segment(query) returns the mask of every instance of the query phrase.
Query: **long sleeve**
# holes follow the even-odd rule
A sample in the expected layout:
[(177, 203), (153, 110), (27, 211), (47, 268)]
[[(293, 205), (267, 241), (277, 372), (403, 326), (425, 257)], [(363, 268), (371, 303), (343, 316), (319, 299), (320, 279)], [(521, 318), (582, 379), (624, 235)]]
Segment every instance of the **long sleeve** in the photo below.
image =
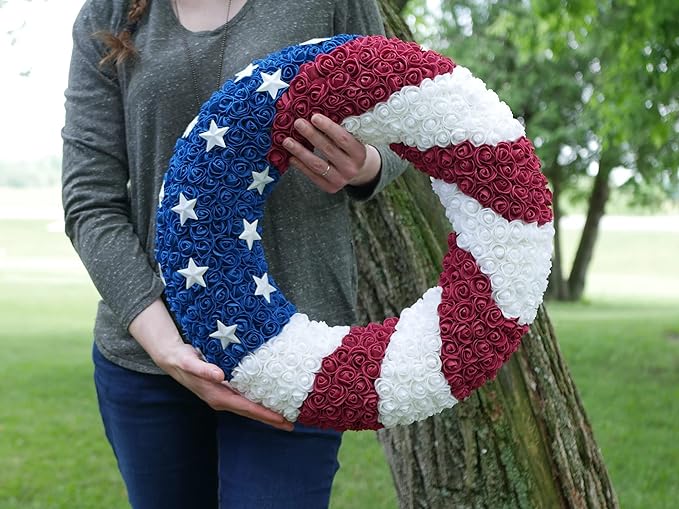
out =
[(126, 329), (135, 316), (161, 295), (164, 287), (151, 265), (131, 221), (131, 209), (128, 194), (129, 173), (128, 169), (124, 112), (120, 88), (114, 71), (100, 68), (98, 64), (103, 54), (103, 46), (92, 34), (99, 30), (116, 30), (115, 20), (124, 19), (123, 2), (87, 1), (76, 19), (73, 30), (73, 48), (66, 99), (66, 118), (63, 130), (62, 196), (65, 216), (65, 229), (103, 300), (117, 316)]
[[(385, 35), (383, 21), (380, 15), (378, 6), (375, 0), (337, 0), (335, 8), (335, 33), (341, 33), (371, 35)], [(381, 158), (381, 166), (379, 175), (374, 183), (358, 187), (349, 186), (345, 188), (348, 196), (355, 201), (366, 201), (371, 199), (384, 189), (388, 184), (404, 172), (408, 168), (408, 163), (395, 154), (387, 145), (376, 146)]]

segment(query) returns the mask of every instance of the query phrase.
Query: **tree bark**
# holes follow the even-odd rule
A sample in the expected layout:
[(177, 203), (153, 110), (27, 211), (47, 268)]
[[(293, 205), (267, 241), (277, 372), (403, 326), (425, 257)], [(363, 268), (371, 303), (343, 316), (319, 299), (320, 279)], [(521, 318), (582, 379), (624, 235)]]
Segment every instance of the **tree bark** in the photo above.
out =
[[(449, 509), (454, 508), (617, 508), (618, 504), (599, 450), (575, 387), (561, 357), (547, 313), (541, 309), (531, 331), (494, 382), (488, 384), (451, 410), (414, 425), (382, 431), (379, 435), (392, 471), (401, 508)], [(363, 204), (353, 204), (355, 243), (359, 266), (359, 311), (362, 322), (379, 321), (413, 303), (425, 290), (437, 283), (450, 226), (426, 176), (410, 169), (373, 200)]]
[(579, 300), (584, 292), (586, 277), (593, 254), (599, 230), (599, 224), (605, 212), (605, 208), (610, 192), (609, 177), (614, 163), (610, 153), (604, 151), (600, 160), (599, 169), (594, 181), (592, 191), (588, 203), (587, 215), (568, 281), (569, 295), (569, 300)]

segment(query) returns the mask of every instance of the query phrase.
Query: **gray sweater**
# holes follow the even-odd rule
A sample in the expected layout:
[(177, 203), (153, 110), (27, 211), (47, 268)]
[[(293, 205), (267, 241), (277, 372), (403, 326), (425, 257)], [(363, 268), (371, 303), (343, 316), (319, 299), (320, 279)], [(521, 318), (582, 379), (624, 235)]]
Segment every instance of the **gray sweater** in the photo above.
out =
[[(118, 32), (125, 22), (126, 0), (87, 0), (75, 22), (73, 32), (74, 43), (66, 99), (66, 119), (63, 131), (63, 197), (66, 231), (101, 296), (94, 328), (95, 341), (102, 354), (114, 363), (141, 372), (162, 373), (128, 332), (130, 321), (162, 294), (164, 287), (156, 271), (153, 250), (157, 197), (176, 139), (196, 113), (190, 66), (180, 38), (183, 30), (198, 68), (201, 100), (206, 100), (216, 87), (223, 30), (228, 30), (223, 74), (227, 80), (254, 59), (301, 41), (342, 33), (376, 34), (384, 31), (374, 0), (250, 0), (225, 27), (203, 32), (190, 32), (178, 23), (169, 0), (154, 0), (133, 37), (140, 57), (114, 70), (97, 66), (106, 49), (91, 34), (103, 30)], [(287, 298), (312, 319), (323, 320), (331, 325), (355, 323), (356, 288), (356, 264), (351, 236), (348, 200), (369, 200), (407, 167), (388, 147), (377, 147), (383, 160), (378, 182), (359, 188), (348, 188), (336, 194), (325, 194), (295, 168), (285, 173), (267, 202), (263, 223), (263, 241), (270, 272)]]

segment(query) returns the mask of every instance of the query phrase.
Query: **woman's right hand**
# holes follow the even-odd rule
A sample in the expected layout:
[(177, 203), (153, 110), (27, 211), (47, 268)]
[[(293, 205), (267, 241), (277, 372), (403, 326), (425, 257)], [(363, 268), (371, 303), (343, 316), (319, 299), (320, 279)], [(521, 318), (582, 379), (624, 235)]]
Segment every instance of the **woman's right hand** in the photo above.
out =
[(163, 302), (158, 298), (131, 322), (129, 331), (147, 352), (159, 367), (217, 411), (227, 411), (262, 422), (283, 430), (290, 431), (294, 426), (282, 416), (245, 398), (232, 388), (224, 379), (223, 371), (218, 367), (203, 360), (194, 348), (183, 342)]

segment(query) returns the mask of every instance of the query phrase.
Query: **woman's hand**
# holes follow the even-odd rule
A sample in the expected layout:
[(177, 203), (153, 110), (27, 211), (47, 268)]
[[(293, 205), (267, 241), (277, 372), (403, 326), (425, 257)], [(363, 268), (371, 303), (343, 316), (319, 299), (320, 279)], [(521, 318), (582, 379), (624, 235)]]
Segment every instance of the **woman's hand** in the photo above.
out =
[(294, 125), (296, 130), (327, 158), (321, 158), (292, 138), (286, 138), (282, 144), (292, 155), (290, 163), (302, 171), (319, 187), (329, 193), (336, 193), (347, 185), (356, 186), (366, 185), (376, 180), (380, 172), (381, 162), (379, 152), (372, 146), (363, 144), (341, 126), (322, 114), (314, 114), (311, 118), (311, 122), (303, 119), (297, 119)]
[(147, 352), (158, 366), (174, 379), (199, 397), (215, 410), (232, 412), (242, 416), (263, 422), (280, 429), (288, 431), (293, 430), (293, 425), (278, 414), (243, 397), (225, 382), (223, 371), (216, 366), (204, 361), (193, 347), (183, 342), (163, 302), (158, 298), (131, 322), (129, 331)]

